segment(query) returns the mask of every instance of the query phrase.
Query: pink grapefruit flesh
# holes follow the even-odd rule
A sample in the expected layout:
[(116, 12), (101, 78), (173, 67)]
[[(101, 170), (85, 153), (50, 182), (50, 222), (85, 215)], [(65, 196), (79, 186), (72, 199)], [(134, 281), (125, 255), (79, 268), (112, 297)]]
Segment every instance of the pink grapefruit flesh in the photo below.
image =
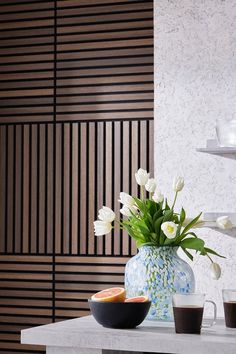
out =
[(91, 300), (99, 302), (124, 302), (126, 293), (124, 288), (118, 288), (113, 287), (115, 288), (111, 288), (103, 290), (95, 294), (91, 297)]
[(125, 302), (136, 302), (134, 303), (141, 302), (148, 302), (149, 300), (147, 296), (136, 296), (138, 297), (134, 297), (125, 299)]

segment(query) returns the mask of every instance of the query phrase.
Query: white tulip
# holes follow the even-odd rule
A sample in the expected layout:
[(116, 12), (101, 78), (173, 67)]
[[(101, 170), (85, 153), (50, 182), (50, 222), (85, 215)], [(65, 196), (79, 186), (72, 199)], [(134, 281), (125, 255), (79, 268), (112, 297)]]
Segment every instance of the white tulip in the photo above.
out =
[(132, 213), (135, 214), (137, 213), (137, 209), (136, 208), (131, 206), (123, 205), (124, 206), (120, 209), (120, 213), (124, 215), (125, 216), (129, 217), (132, 216)]
[(146, 192), (147, 191), (150, 193), (154, 193), (156, 189), (156, 182), (154, 178), (150, 178), (145, 185)]
[(222, 217), (218, 217), (216, 221), (217, 225), (219, 228), (224, 230), (228, 229), (232, 229), (233, 227), (233, 225), (229, 217), (227, 216), (220, 216)]
[(135, 174), (136, 181), (138, 185), (143, 186), (145, 186), (149, 178), (149, 172), (148, 174), (146, 170), (140, 168)]
[(132, 196), (131, 197), (128, 193), (122, 192), (120, 194), (120, 199), (118, 201), (126, 206), (131, 207), (135, 204), (135, 201)]
[(177, 229), (177, 225), (173, 222), (164, 222), (163, 224), (162, 222), (161, 229), (167, 238), (172, 239), (174, 239), (176, 235)]
[(115, 218), (115, 214), (112, 209), (108, 208), (110, 207), (103, 206), (99, 211), (98, 214), (98, 218), (103, 221), (109, 222), (113, 222)]
[(97, 220), (98, 221), (94, 221), (94, 231), (96, 236), (100, 236), (110, 233), (110, 232), (112, 228), (112, 226), (110, 222)]
[(152, 198), (156, 203), (160, 203), (163, 202), (164, 198), (164, 195), (160, 192), (155, 192), (155, 193), (152, 197)]
[(212, 279), (217, 280), (220, 278), (221, 274), (221, 269), (219, 265), (220, 264), (215, 263), (211, 263), (210, 270), (211, 275)]
[(184, 181), (183, 177), (176, 176), (175, 178), (174, 176), (173, 185), (173, 190), (176, 192), (178, 192), (182, 190), (184, 186)]

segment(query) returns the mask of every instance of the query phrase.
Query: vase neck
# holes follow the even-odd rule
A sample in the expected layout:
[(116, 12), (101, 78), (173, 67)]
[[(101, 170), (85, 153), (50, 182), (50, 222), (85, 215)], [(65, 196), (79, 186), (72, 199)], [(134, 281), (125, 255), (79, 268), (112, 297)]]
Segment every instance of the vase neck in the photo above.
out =
[(166, 254), (175, 256), (177, 252), (178, 248), (179, 247), (173, 247), (165, 246), (161, 247), (153, 246), (142, 246), (141, 248), (140, 246), (139, 252), (141, 255), (144, 254), (151, 254), (162, 255), (166, 255)]

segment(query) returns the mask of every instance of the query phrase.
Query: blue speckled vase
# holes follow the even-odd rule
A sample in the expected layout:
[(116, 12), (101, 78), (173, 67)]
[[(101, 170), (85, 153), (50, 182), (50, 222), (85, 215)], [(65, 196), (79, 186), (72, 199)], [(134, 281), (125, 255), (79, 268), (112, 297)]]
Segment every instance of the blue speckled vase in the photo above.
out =
[(161, 320), (168, 321), (173, 320), (172, 305), (172, 294), (177, 293), (187, 293), (194, 292), (195, 288), (195, 281), (193, 271), (189, 265), (177, 255), (177, 247), (166, 247), (144, 246), (139, 249), (138, 254), (133, 257), (127, 262), (125, 270), (125, 286), (127, 294), (127, 297), (131, 297), (141, 295), (147, 295), (152, 302), (152, 304), (147, 318), (153, 320)]

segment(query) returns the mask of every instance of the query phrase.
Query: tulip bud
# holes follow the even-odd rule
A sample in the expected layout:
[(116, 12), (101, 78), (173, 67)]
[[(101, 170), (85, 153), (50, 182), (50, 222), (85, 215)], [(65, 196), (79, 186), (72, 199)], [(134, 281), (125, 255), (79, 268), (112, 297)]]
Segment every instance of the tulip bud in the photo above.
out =
[(153, 201), (157, 202), (155, 203), (159, 203), (163, 202), (164, 198), (164, 195), (160, 192), (155, 192), (155, 193), (152, 197)]
[(233, 225), (229, 217), (227, 216), (220, 216), (222, 217), (218, 217), (216, 221), (217, 225), (219, 228), (225, 230), (234, 228), (233, 227)]
[(110, 222), (97, 220), (98, 221), (94, 221), (94, 231), (96, 236), (100, 236), (110, 233), (110, 232), (112, 228), (112, 226)]
[(132, 216), (132, 213), (135, 214), (137, 213), (137, 209), (136, 208), (131, 206), (123, 205), (124, 206), (120, 209), (120, 213), (124, 215), (125, 216), (129, 217)]
[(98, 218), (103, 221), (109, 222), (113, 222), (115, 218), (115, 213), (108, 207), (104, 206), (99, 210), (98, 214)]
[(156, 182), (154, 178), (150, 178), (145, 185), (146, 192), (147, 191), (150, 193), (154, 193), (156, 189)]
[(212, 279), (217, 280), (220, 278), (221, 274), (221, 269), (219, 265), (219, 264), (213, 262), (210, 267), (210, 270)]
[(182, 190), (184, 186), (184, 179), (182, 177), (176, 176), (173, 181), (173, 190), (176, 192), (178, 192)]
[(126, 206), (130, 207), (134, 205), (135, 203), (135, 201), (132, 196), (131, 197), (128, 193), (122, 192), (120, 194), (120, 199), (118, 201)]
[(146, 186), (145, 185), (147, 182), (149, 178), (149, 172), (148, 174), (146, 170), (140, 168), (135, 174), (136, 181), (138, 185), (142, 186)]

